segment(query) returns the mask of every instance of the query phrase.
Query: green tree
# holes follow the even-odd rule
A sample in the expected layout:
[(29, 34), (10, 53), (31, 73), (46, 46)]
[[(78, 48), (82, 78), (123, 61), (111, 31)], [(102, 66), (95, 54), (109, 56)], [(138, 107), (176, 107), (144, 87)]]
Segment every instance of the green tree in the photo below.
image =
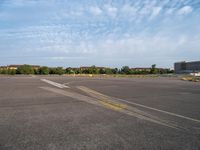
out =
[(89, 74), (98, 74), (98, 70), (95, 65), (94, 65), (90, 67), (89, 70)]
[(75, 69), (74, 72), (76, 74), (81, 74), (81, 73), (80, 69)]
[(56, 74), (56, 68), (49, 68), (49, 74)]
[(106, 74), (113, 74), (112, 69), (108, 68), (105, 69)]
[(69, 67), (70, 68), (66, 68), (65, 71), (66, 74), (70, 74), (71, 72), (71, 68)]
[(65, 70), (61, 67), (57, 67), (56, 70), (56, 74), (61, 75), (65, 73)]
[(104, 68), (100, 68), (99, 70), (99, 74), (106, 74), (106, 72)]
[(84, 74), (89, 74), (90, 73), (89, 69), (83, 69), (82, 72)]
[(114, 74), (118, 74), (119, 71), (118, 68), (114, 68), (113, 70), (112, 68), (112, 73)]
[(16, 74), (16, 70), (12, 69), (8, 69), (7, 72), (7, 73), (11, 75), (15, 75)]
[(128, 67), (130, 66), (123, 66), (121, 69), (121, 73), (124, 74), (130, 74), (131, 72), (130, 68)]
[(69, 73), (70, 69), (68, 67), (66, 70), (61, 67), (56, 67), (58, 68), (49, 68), (49, 74), (57, 74), (61, 75), (67, 73)]
[(43, 75), (48, 75), (49, 73), (49, 68), (45, 66), (44, 67), (40, 67), (39, 69), (39, 73)]
[(70, 67), (68, 68), (66, 68), (65, 73), (68, 74), (74, 74), (74, 72), (72, 68)]
[(39, 73), (40, 75), (39, 69), (34, 68), (36, 69), (34, 69), (34, 74), (38, 75)]
[(4, 69), (1, 70), (1, 74), (8, 74), (8, 70), (4, 68)]
[(34, 74), (34, 70), (32, 66), (28, 65), (23, 65), (19, 67), (18, 68), (16, 72), (19, 74)]
[(156, 64), (153, 64), (151, 67), (150, 73), (153, 74), (159, 73), (158, 72), (156, 68)]

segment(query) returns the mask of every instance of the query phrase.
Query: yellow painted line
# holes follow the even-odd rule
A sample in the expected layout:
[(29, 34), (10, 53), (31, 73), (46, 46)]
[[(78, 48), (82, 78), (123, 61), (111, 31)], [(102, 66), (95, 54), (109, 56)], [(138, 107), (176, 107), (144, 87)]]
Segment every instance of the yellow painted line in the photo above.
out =
[[(118, 111), (125, 114), (136, 117), (137, 118), (142, 119), (155, 123), (165, 126), (176, 129), (181, 130), (185, 130), (185, 128), (172, 123), (167, 122), (163, 120), (150, 115), (149, 113), (148, 116), (144, 115), (145, 113), (141, 111), (139, 111), (135, 108), (131, 109), (129, 108), (133, 108), (126, 105), (117, 103), (111, 103), (107, 101), (103, 100), (99, 100), (97, 101), (105, 107), (109, 109), (111, 109), (115, 111)], [(131, 111), (129, 110), (133, 110), (133, 112)]]
[(177, 129), (182, 130), (189, 131), (190, 128), (194, 128), (192, 127), (185, 127), (176, 123), (169, 121), (171, 120), (166, 120), (161, 118), (158, 116), (152, 115), (146, 112), (129, 105), (130, 104), (134, 104), (132, 105), (138, 106), (152, 110), (163, 113), (173, 116), (189, 120), (197, 122), (199, 122), (199, 120), (176, 114), (153, 108), (139, 104), (130, 102), (125, 100), (123, 100), (116, 98), (108, 96), (93, 90), (83, 86), (78, 86), (78, 89), (82, 90), (82, 91), (87, 93), (90, 96), (97, 99), (101, 103), (106, 107), (119, 112), (124, 113), (129, 115), (134, 116), (140, 119), (142, 119), (156, 123), (162, 125)]
[(103, 102), (105, 101), (98, 100), (99, 103), (106, 107), (110, 109), (112, 109), (116, 111), (119, 111), (123, 109), (122, 107), (119, 107), (115, 105), (113, 105), (109, 103)]
[(82, 86), (78, 88), (80, 89), (87, 93), (91, 96), (94, 97), (99, 100), (99, 101), (105, 103), (103, 104), (107, 104), (111, 106), (111, 105), (117, 108), (122, 109), (127, 108), (127, 105), (117, 102), (112, 101), (109, 97), (105, 97), (104, 95), (92, 90), (88, 88), (84, 87), (83, 88)]
[(123, 108), (115, 106), (115, 105), (110, 104), (103, 101), (99, 101), (101, 100), (97, 101), (101, 103), (99, 104), (101, 104), (108, 108), (118, 111), (123, 109)]
[(200, 123), (200, 120), (196, 119), (181, 115), (166, 111), (158, 109), (151, 107), (136, 103), (127, 101), (128, 100), (117, 99), (117, 100), (127, 103), (137, 106), (145, 108), (159, 112), (173, 116), (184, 119), (189, 120), (191, 121)]
[[(155, 119), (136, 112), (137, 111), (131, 111), (127, 109), (123, 109), (127, 106), (122, 104), (119, 105), (115, 103), (111, 103), (111, 102), (104, 99), (95, 99), (78, 93), (74, 92), (67, 91), (55, 88), (47, 87), (39, 87), (42, 89), (59, 94), (69, 97), (92, 104), (99, 106), (100, 106), (116, 111), (118, 111), (125, 114), (136, 117), (140, 119), (142, 119), (155, 123), (172, 128), (177, 129), (183, 129), (183, 128), (178, 126), (174, 124), (168, 123), (162, 120)], [(134, 107), (133, 109), (135, 109)]]
[(100, 100), (102, 99), (98, 100), (101, 101), (110, 105), (117, 107), (121, 109), (127, 108), (127, 105), (115, 102), (112, 102), (104, 99)]
[(195, 122), (196, 122), (200, 123), (200, 120), (193, 118), (192, 118), (178, 114), (162, 110), (147, 106), (133, 102), (132, 102), (125, 100), (112, 97), (110, 97), (108, 96), (93, 90), (86, 87), (80, 86), (78, 88), (86, 92), (92, 96), (98, 98), (96, 97), (100, 97), (106, 99), (110, 99), (108, 98), (112, 99), (113, 98), (119, 101), (124, 102), (128, 104), (130, 104), (144, 108), (159, 112), (169, 115), (180, 118), (188, 120)]

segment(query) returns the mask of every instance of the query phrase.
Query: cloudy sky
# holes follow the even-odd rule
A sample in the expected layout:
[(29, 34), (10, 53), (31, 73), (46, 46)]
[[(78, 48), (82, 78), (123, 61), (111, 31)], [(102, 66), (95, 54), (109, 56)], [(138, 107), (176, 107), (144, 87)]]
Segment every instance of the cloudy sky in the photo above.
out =
[(74, 67), (92, 65), (101, 66), (120, 67), (126, 65), (133, 67), (148, 67), (152, 64), (156, 64), (160, 67), (173, 67), (173, 62), (185, 60), (200, 60), (200, 0), (0, 0), (0, 65), (17, 64), (35, 64), (51, 66), (70, 66)]

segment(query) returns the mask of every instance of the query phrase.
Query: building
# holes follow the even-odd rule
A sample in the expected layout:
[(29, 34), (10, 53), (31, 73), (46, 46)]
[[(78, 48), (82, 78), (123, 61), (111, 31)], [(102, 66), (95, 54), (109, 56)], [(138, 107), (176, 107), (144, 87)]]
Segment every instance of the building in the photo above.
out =
[(16, 69), (20, 66), (18, 65), (11, 65), (7, 66), (0, 66), (0, 69), (13, 70), (18, 70)]
[(80, 67), (80, 70), (85, 70), (93, 68), (100, 69), (109, 69), (106, 67), (102, 67), (92, 66), (86, 67), (88, 66), (84, 66)]
[(7, 69), (13, 70), (17, 70), (21, 65), (11, 65), (7, 66)]
[(175, 74), (176, 73), (178, 74), (185, 73), (200, 72), (200, 61), (187, 62), (183, 61), (184, 62), (176, 62), (174, 65)]
[(131, 68), (132, 71), (145, 71), (150, 72), (151, 70), (151, 68)]
[[(17, 70), (20, 66), (24, 66), (22, 65), (9, 65), (7, 66), (0, 66), (0, 69), (4, 69), (13, 70)], [(40, 66), (34, 65), (30, 65), (32, 68), (37, 70), (37, 68), (38, 70)]]

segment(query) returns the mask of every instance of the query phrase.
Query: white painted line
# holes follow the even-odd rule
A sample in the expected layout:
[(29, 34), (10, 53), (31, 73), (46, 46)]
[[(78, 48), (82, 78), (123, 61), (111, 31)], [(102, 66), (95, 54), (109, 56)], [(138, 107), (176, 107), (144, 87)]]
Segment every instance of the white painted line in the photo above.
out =
[(57, 87), (60, 88), (70, 88), (68, 86), (58, 83), (45, 79), (41, 79), (41, 81), (45, 82), (52, 85)]
[(152, 110), (167, 114), (173, 116), (181, 118), (192, 121), (200, 123), (200, 120), (188, 117), (181, 115), (166, 111), (154, 108), (140, 104), (136, 103), (121, 99), (113, 97), (108, 96), (93, 90), (85, 87), (81, 87), (80, 85), (79, 89), (83, 89), (81, 90), (86, 89), (88, 91), (93, 93), (94, 94), (99, 96), (103, 98), (109, 98), (115, 100), (116, 100), (130, 104), (141, 107)]
[(169, 115), (174, 116), (188, 120), (200, 123), (200, 120), (188, 117), (181, 115), (166, 111), (154, 108), (140, 104), (132, 102), (126, 101), (128, 100), (117, 99), (117, 100), (125, 102), (131, 104), (141, 107), (156, 111), (164, 113)]
[(140, 114), (136, 112), (134, 106), (132, 109), (133, 111), (126, 109), (114, 109), (111, 107), (109, 106), (108, 108), (109, 103), (105, 102), (106, 105), (105, 105), (101, 103), (103, 101), (95, 99), (91, 97), (86, 96), (75, 92), (64, 91), (64, 90), (48, 87), (39, 87), (42, 89), (59, 94), (69, 97), (92, 104), (114, 110), (115, 111), (123, 113), (128, 115), (133, 116), (137, 118), (152, 122), (157, 124), (172, 128), (180, 130), (183, 130), (184, 128), (171, 123), (167, 123), (166, 121), (159, 119), (155, 119), (155, 117), (148, 116), (142, 115), (144, 114)]

